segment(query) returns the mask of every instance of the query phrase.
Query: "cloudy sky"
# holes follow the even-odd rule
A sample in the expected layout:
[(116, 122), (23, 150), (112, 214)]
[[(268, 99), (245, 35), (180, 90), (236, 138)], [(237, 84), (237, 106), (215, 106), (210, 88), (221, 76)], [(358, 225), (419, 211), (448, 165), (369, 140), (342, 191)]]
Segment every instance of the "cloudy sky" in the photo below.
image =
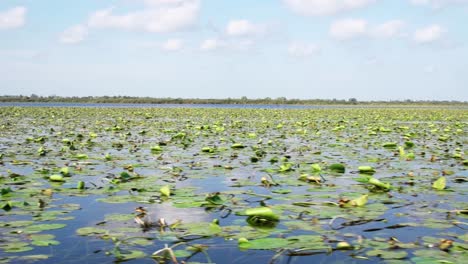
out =
[(246, 96), (250, 98), (277, 97), (297, 98), (346, 99), (353, 97), (359, 100), (398, 100), (407, 99), (468, 101), (468, 0), (134, 0), (80, 0), (75, 1), (53, 0), (0, 0), (0, 94), (82, 96), (117, 95), (194, 98), (221, 98)]

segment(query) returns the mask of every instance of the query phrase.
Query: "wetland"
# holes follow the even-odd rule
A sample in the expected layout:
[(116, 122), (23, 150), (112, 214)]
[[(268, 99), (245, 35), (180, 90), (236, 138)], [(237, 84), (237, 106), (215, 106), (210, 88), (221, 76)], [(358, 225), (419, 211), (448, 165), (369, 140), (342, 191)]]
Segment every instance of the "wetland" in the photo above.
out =
[(109, 263), (113, 262), (144, 263), (460, 263), (468, 261), (468, 201), (467, 197), (468, 163), (466, 156), (468, 110), (464, 108), (397, 108), (339, 108), (293, 109), (173, 107), (168, 108), (122, 107), (36, 107), (4, 106), (0, 109), (0, 263)]

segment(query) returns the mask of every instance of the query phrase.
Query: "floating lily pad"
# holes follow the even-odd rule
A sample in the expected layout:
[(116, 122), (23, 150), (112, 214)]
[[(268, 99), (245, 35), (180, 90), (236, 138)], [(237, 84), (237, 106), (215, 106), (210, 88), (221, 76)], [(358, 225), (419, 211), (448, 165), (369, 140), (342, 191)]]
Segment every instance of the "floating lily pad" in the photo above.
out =
[(24, 232), (29, 233), (35, 233), (48, 230), (60, 229), (66, 226), (66, 224), (62, 224), (57, 223), (53, 224), (40, 224), (27, 226), (24, 230)]
[(263, 238), (251, 240), (243, 239), (242, 238), (238, 240), (239, 248), (243, 249), (262, 250), (267, 250), (272, 249), (283, 248), (292, 243), (288, 240), (284, 238)]
[(329, 169), (330, 170), (334, 172), (340, 173), (344, 173), (345, 171), (345, 166), (342, 164), (333, 164), (328, 167)]
[(435, 181), (432, 186), (434, 189), (441, 190), (445, 189), (446, 185), (446, 179), (445, 177), (441, 177)]
[(84, 236), (95, 235), (104, 234), (108, 232), (107, 230), (99, 228), (91, 227), (84, 227), (76, 230), (76, 233), (79, 235)]

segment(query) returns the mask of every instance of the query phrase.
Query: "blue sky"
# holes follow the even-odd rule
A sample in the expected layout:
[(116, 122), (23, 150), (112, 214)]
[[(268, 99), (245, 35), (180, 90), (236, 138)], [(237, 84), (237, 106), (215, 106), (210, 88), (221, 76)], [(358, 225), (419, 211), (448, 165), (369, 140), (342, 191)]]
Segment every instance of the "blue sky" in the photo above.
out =
[(276, 97), (299, 98), (378, 100), (451, 100), (468, 101), (468, 0), (205, 0), (123, 0), (117, 1), (95, 0), (66, 1), (60, 0), (0, 0), (0, 94), (83, 96), (117, 95), (194, 98), (221, 98), (246, 96), (250, 98)]

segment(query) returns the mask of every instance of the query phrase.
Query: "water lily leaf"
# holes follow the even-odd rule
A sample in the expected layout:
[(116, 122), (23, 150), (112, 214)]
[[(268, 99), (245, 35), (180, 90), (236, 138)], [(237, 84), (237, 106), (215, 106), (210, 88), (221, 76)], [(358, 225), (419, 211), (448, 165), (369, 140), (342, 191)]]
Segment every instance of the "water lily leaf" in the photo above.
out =
[(366, 194), (367, 195), (362, 195), (361, 197), (351, 200), (351, 204), (354, 206), (363, 206), (367, 203), (368, 199), (368, 195)]
[(381, 181), (380, 180), (373, 177), (371, 177), (370, 179), (369, 177), (368, 183), (373, 185), (381, 189), (388, 190), (392, 189), (390, 183), (385, 183)]
[(136, 239), (131, 239), (129, 242), (129, 244), (134, 245), (142, 246), (146, 246), (153, 245), (153, 243), (150, 239), (140, 238), (134, 238)]
[(191, 223), (183, 224), (179, 226), (182, 229), (186, 229), (186, 231), (183, 236), (193, 235), (204, 236), (212, 236), (218, 234), (222, 232), (222, 229), (218, 224), (210, 222), (210, 223), (206, 222), (202, 222), (200, 223)]
[(388, 250), (384, 250), (376, 249), (377, 250), (372, 250), (365, 253), (369, 256), (377, 256), (384, 259), (405, 259), (408, 255), (409, 254), (405, 251)]
[(204, 147), (200, 150), (203, 152), (210, 153), (214, 153), (215, 151), (216, 150), (212, 147)]
[(100, 234), (106, 234), (108, 231), (104, 229), (92, 227), (84, 227), (76, 230), (76, 233), (81, 236), (97, 235)]
[(344, 173), (345, 171), (345, 166), (343, 164), (335, 163), (337, 164), (332, 164), (327, 168), (330, 170), (334, 172), (340, 173)]
[(30, 234), (30, 238), (34, 241), (35, 240), (52, 240), (56, 237), (54, 235), (50, 234), (33, 234), (31, 236)]
[(446, 185), (446, 179), (445, 177), (441, 177), (435, 181), (432, 186), (434, 189), (441, 190), (445, 189)]
[(301, 174), (298, 180), (307, 182), (312, 183), (314, 183), (320, 185), (322, 184), (322, 177), (318, 176), (313, 176), (306, 174)]
[(66, 226), (66, 224), (60, 224), (57, 223), (53, 224), (40, 224), (28, 226), (24, 229), (24, 232), (29, 233), (35, 233), (47, 230), (51, 230), (58, 229), (62, 228)]
[(60, 170), (60, 172), (62, 175), (67, 177), (70, 176), (70, 171), (68, 167), (62, 167)]
[(385, 142), (387, 143), (383, 143), (382, 145), (385, 149), (386, 148), (392, 149), (397, 148), (397, 143), (395, 142)]
[(231, 145), (231, 148), (234, 149), (242, 149), (246, 147), (241, 143), (235, 143)]
[(288, 172), (293, 170), (293, 164), (289, 162), (288, 162), (281, 164), (279, 168), (279, 172)]
[(9, 227), (14, 228), (28, 226), (34, 224), (34, 221), (30, 221), (26, 220), (24, 221), (16, 221), (6, 222), (0, 223), (0, 227)]
[(341, 250), (347, 250), (355, 248), (352, 245), (345, 241), (341, 241), (336, 244), (336, 249)]
[(290, 236), (287, 238), (288, 240), (303, 243), (312, 243), (317, 242), (324, 241), (324, 237), (323, 237), (319, 235), (298, 235), (296, 236)]
[(209, 202), (211, 204), (216, 205), (220, 205), (224, 204), (225, 200), (220, 197), (220, 193), (213, 193), (206, 196), (205, 201)]
[(59, 241), (55, 240), (34, 240), (30, 243), (33, 245), (38, 246), (48, 246), (59, 245), (60, 243)]
[(272, 209), (268, 207), (259, 207), (255, 208), (249, 208), (242, 212), (235, 213), (239, 215), (250, 216), (254, 216), (263, 218), (274, 221), (278, 221), (279, 220), (279, 216), (278, 215), (274, 213)]
[(284, 238), (262, 238), (251, 240), (244, 239), (240, 238), (238, 241), (239, 248), (243, 249), (262, 250), (267, 250), (271, 249), (284, 248), (291, 244), (292, 242)]
[(460, 235), (459, 234), (458, 238), (465, 241), (466, 242), (468, 242), (468, 233), (464, 233), (466, 234)]
[(358, 178), (355, 178), (356, 181), (362, 183), (368, 183), (370, 179), (371, 177), (372, 179), (372, 176), (368, 174), (360, 174)]
[(10, 245), (6, 246), (8, 247), (3, 247), (4, 252), (9, 253), (18, 253), (23, 252), (30, 251), (34, 249), (33, 247), (28, 246), (28, 244), (20, 246), (21, 245), (17, 245), (14, 244)]
[(251, 226), (266, 229), (271, 229), (275, 228), (278, 224), (278, 221), (270, 219), (264, 217), (254, 216), (249, 216), (246, 218), (246, 222)]
[[(286, 247), (291, 248), (309, 250), (326, 250), (330, 249), (330, 246), (329, 246), (324, 243), (324, 239), (322, 236), (318, 235), (300, 235), (296, 236), (291, 236), (286, 238), (292, 243)], [(310, 223), (306, 223), (309, 224), (310, 227)], [(304, 221), (301, 222), (305, 223)]]
[(49, 178), (50, 181), (59, 182), (64, 182), (65, 180), (63, 176), (58, 174), (53, 174), (55, 175), (50, 175)]
[(312, 171), (315, 172), (320, 172), (322, 170), (320, 165), (318, 164), (312, 164), (311, 167)]
[(185, 258), (190, 256), (193, 255), (193, 252), (186, 250), (174, 250), (173, 252), (175, 256), (175, 257), (180, 258)]
[(84, 189), (85, 187), (85, 183), (82, 181), (78, 181), (77, 183), (77, 187), (76, 188), (80, 190)]
[(168, 197), (170, 197), (171, 193), (170, 187), (167, 185), (164, 186), (160, 188), (160, 192), (163, 196)]
[(105, 216), (105, 221), (129, 221), (133, 219), (134, 217), (134, 215), (130, 214), (110, 214)]
[(359, 166), (358, 169), (360, 173), (367, 174), (371, 174), (375, 173), (375, 169), (371, 166)]
[(162, 147), (160, 145), (156, 145), (156, 146), (151, 147), (151, 152), (152, 152), (154, 153), (163, 151)]
[(1, 195), (4, 196), (10, 194), (12, 192), (13, 192), (11, 188), (9, 187), (5, 188), (2, 188), (1, 191)]
[(133, 250), (127, 253), (124, 253), (120, 252), (119, 256), (118, 254), (118, 259), (123, 261), (127, 260), (143, 258), (147, 255), (143, 252), (138, 250)]
[(276, 189), (271, 192), (275, 193), (282, 194), (287, 194), (292, 192), (292, 190), (288, 189)]
[(14, 207), (12, 202), (10, 201), (6, 201), (8, 202), (0, 203), (0, 206), (3, 210), (8, 211), (9, 211)]
[(88, 159), (88, 155), (86, 154), (77, 154), (75, 157), (78, 159)]

